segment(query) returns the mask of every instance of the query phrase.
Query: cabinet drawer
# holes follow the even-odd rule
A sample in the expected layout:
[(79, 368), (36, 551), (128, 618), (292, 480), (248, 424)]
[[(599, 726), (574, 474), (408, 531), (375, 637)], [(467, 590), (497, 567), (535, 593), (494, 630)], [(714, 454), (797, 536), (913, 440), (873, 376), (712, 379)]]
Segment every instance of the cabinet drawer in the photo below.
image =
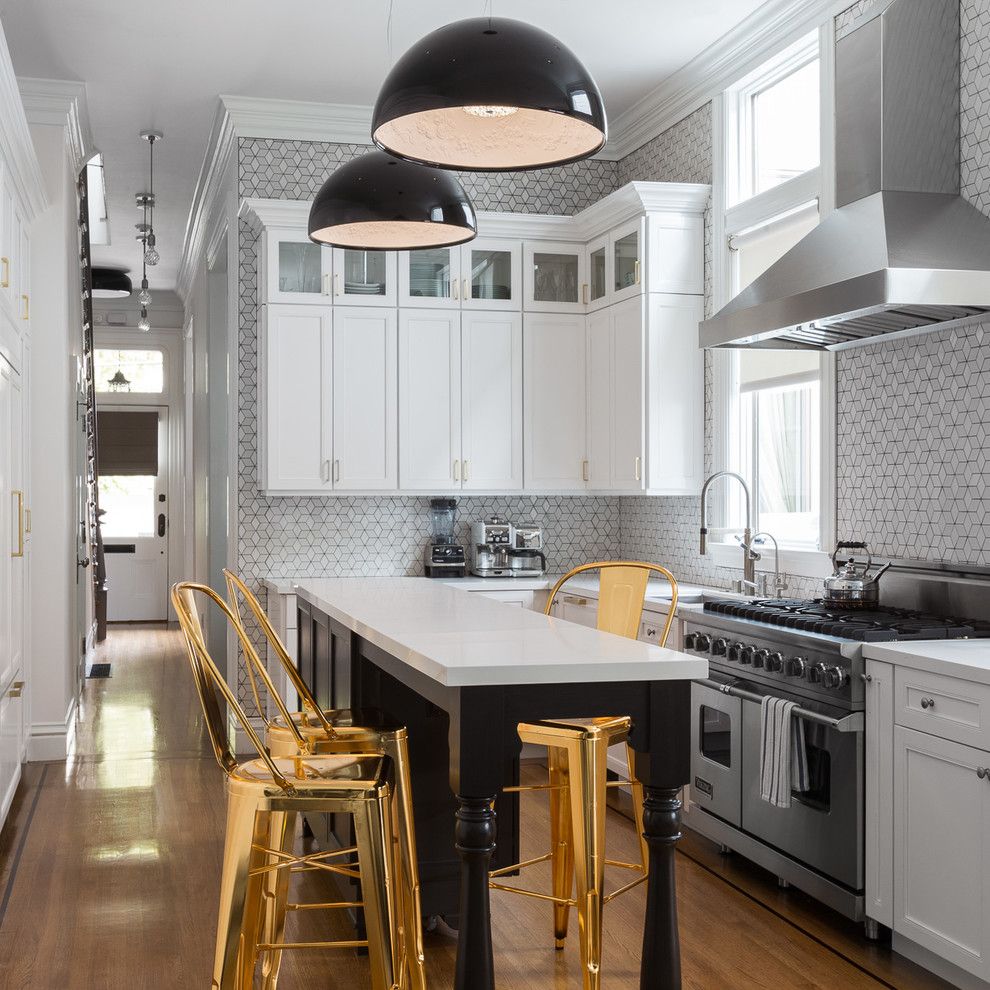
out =
[(898, 666), (895, 671), (895, 723), (985, 750), (990, 750), (990, 685), (978, 684), (948, 676)]
[(495, 600), (506, 604), (529, 609), (533, 609), (534, 592), (524, 590), (522, 591), (504, 591), (476, 592), (481, 596)]

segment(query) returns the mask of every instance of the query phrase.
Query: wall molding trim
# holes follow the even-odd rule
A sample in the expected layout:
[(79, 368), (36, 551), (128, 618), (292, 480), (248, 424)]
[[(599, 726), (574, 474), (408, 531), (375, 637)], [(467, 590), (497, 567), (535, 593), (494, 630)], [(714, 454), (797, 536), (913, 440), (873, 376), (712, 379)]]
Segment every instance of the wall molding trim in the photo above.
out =
[(324, 103), (228, 95), (222, 94), (220, 98), (238, 137), (249, 137), (335, 143), (371, 145), (371, 124), (372, 110), (370, 106)]
[(44, 182), (31, 137), (19, 87), (13, 69), (5, 37), (0, 27), (0, 149), (9, 165), (12, 181), (25, 208), (31, 213), (27, 220), (32, 220), (48, 206)]
[(86, 95), (86, 86), (82, 82), (21, 77), (18, 83), (25, 114), (29, 124), (65, 127), (66, 138), (76, 173), (80, 172), (86, 162), (95, 152), (91, 135)]
[(64, 722), (32, 722), (27, 745), (27, 762), (45, 762), (66, 760), (73, 747), (75, 731), (76, 698), (73, 697), (67, 710)]

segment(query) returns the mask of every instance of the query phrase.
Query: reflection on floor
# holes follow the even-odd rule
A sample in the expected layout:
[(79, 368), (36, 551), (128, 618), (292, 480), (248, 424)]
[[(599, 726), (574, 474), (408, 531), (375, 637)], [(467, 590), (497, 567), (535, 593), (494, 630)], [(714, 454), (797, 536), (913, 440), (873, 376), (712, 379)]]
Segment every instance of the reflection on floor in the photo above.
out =
[[(159, 627), (114, 627), (98, 659), (113, 662), (113, 678), (85, 682), (73, 759), (63, 763), (29, 765), (0, 842), (0, 984), (3, 990), (112, 990), (204, 988), (210, 979), (224, 816), (222, 776), (211, 754), (177, 632)], [(726, 860), (706, 841), (688, 835), (677, 863), (685, 987), (705, 990), (736, 988), (931, 988), (947, 986), (883, 948), (863, 943), (858, 930), (795, 891), (779, 892), (770, 876), (734, 857)], [(564, 990), (581, 986), (576, 942), (555, 953), (548, 905), (505, 894), (492, 898), (499, 990)], [(604, 983), (605, 990), (633, 990), (638, 986), (639, 944), (644, 901), (642, 888), (610, 904), (606, 912)], [(282, 986), (367, 987), (365, 959), (346, 952), (291, 952), (283, 965)], [(446, 990), (452, 986), (454, 943), (448, 930), (427, 937), (430, 988)], [(544, 800), (533, 794), (523, 806), (523, 855), (537, 855), (547, 834)], [(610, 836), (618, 859), (633, 856), (634, 837), (628, 820), (610, 812)], [(303, 912), (297, 936), (341, 937), (344, 924)], [(326, 899), (322, 892), (302, 889), (300, 900)]]

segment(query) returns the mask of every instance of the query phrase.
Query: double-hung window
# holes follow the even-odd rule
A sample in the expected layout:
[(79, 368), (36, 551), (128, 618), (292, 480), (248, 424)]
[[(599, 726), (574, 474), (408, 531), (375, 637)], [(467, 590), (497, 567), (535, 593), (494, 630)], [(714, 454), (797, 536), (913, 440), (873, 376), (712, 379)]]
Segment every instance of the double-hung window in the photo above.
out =
[[(720, 308), (764, 272), (818, 224), (828, 192), (823, 187), (822, 71), (819, 32), (813, 33), (746, 76), (716, 100), (714, 228), (715, 236), (715, 308)], [(834, 367), (831, 355), (819, 351), (755, 349), (713, 350), (714, 467), (736, 471), (748, 481), (753, 494), (753, 529), (769, 531), (779, 542), (789, 570), (817, 574), (822, 562), (794, 554), (824, 551), (834, 536), (834, 496), (830, 459), (834, 441)], [(711, 523), (717, 535), (715, 552), (734, 567), (739, 555), (733, 536), (744, 526), (743, 496), (736, 486), (726, 486), (720, 493)]]

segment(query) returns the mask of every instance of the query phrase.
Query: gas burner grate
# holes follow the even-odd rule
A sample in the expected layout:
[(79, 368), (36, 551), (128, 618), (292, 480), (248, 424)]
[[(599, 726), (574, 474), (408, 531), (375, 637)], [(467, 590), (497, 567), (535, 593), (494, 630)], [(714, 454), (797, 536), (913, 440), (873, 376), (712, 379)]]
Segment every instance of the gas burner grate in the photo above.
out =
[(777, 599), (758, 599), (749, 601), (724, 600), (705, 603), (706, 612), (742, 618), (784, 628), (864, 642), (975, 638), (990, 638), (990, 623), (984, 621), (935, 616), (927, 613), (904, 609), (879, 607), (874, 609), (855, 608), (843, 609), (828, 605), (821, 600)]

